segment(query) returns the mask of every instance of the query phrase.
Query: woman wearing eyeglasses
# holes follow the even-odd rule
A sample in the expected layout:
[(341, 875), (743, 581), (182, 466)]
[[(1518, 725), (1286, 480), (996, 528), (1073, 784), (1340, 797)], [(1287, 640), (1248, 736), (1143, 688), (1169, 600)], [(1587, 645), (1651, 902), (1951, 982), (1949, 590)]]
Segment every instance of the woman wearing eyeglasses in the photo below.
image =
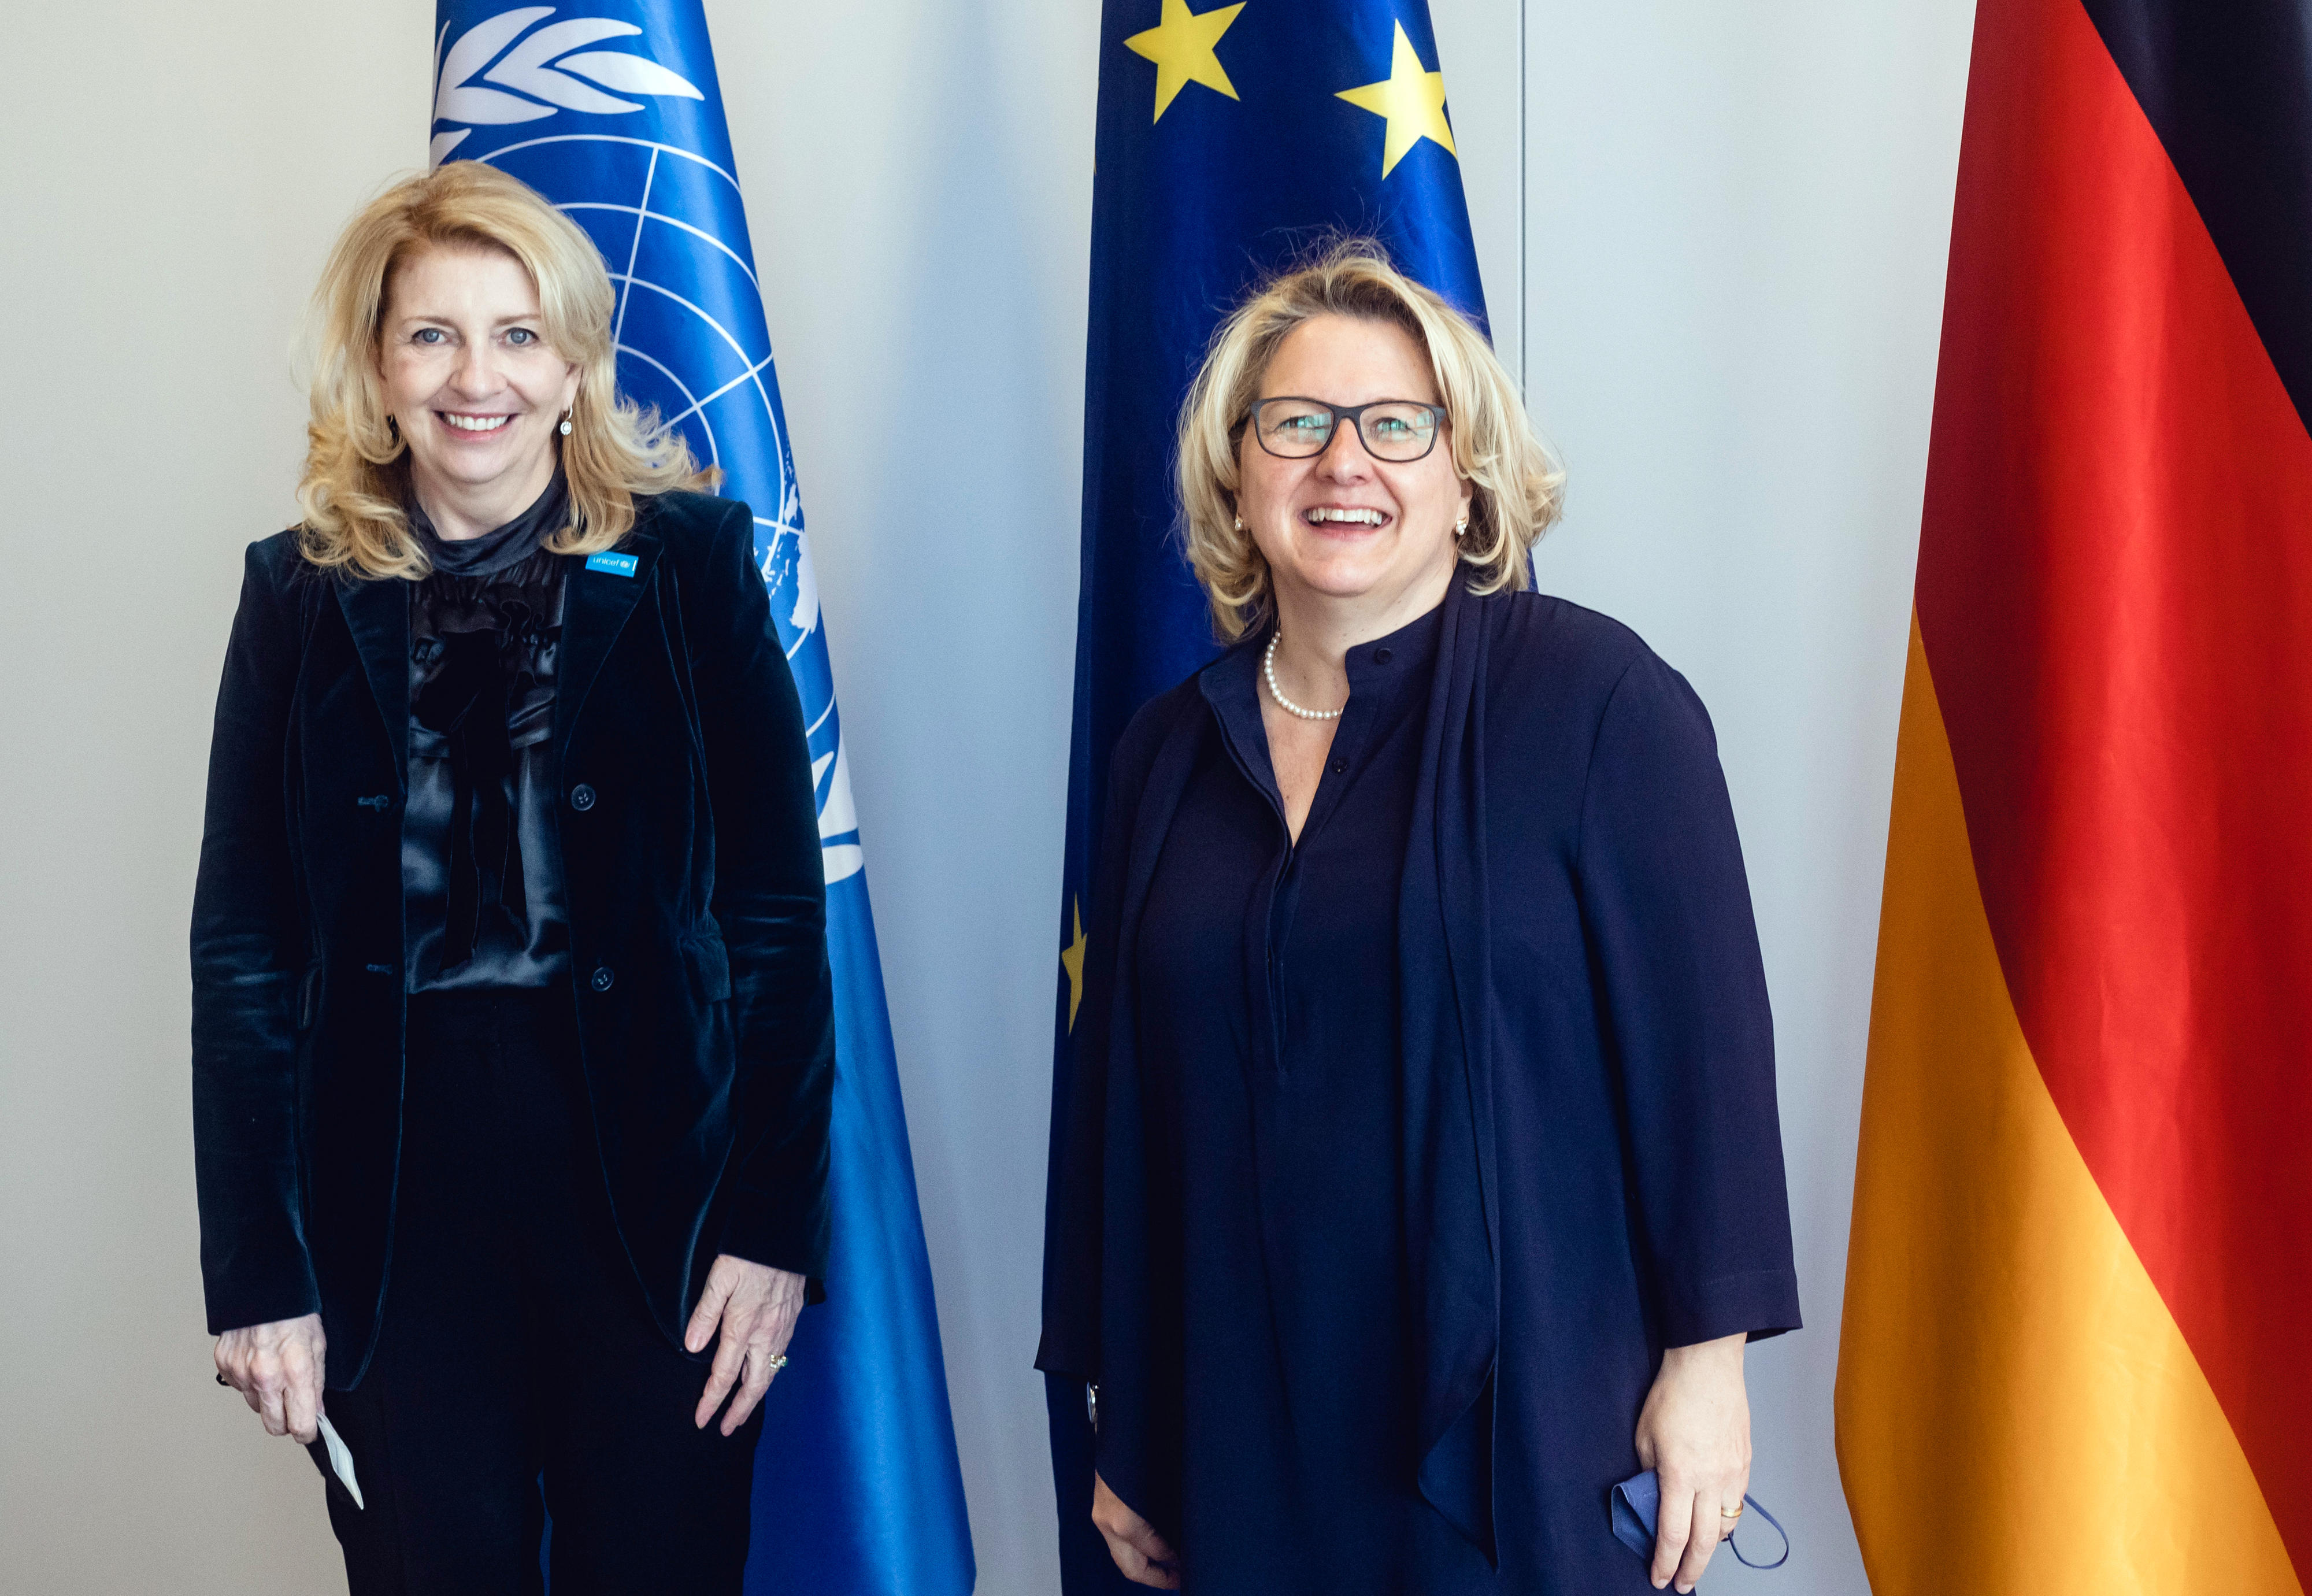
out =
[[(1483, 334), (1367, 244), (1271, 283), (1224, 326), (1183, 409), (1178, 469), (1189, 555), (1229, 652), (1140, 712), (1116, 750), (1095, 893), (1085, 1006), (1049, 1247), (1043, 1367), (1097, 1387), (1095, 1520), (1128, 1578), (1218, 1596), (1354, 1591), (1580, 1595), (1692, 1584), (1739, 1515), (1750, 1462), (1744, 1343), (1799, 1326), (1765, 989), (1736, 829), (1707, 715), (1684, 680), (1613, 620), (1526, 590), (1530, 548), (1558, 513), (1559, 480)], [(1609, 1488), (1648, 1467), (1662, 1487), (1653, 1558), (1633, 1557), (1608, 1530)]]

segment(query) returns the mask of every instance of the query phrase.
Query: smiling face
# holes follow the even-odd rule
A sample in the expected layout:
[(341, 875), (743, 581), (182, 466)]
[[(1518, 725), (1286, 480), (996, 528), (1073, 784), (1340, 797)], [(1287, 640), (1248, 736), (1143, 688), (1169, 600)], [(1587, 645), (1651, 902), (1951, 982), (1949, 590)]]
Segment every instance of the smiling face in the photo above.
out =
[[(1269, 566), (1280, 604), (1290, 609), (1305, 601), (1365, 601), (1409, 620), (1441, 598), (1455, 561), (1454, 525), (1467, 513), (1472, 488), (1455, 471), (1449, 436), (1441, 426), (1435, 446), (1422, 460), (1400, 463), (1375, 460), (1353, 427), (1339, 425), (1323, 453), (1309, 459), (1283, 459), (1267, 452), (1247, 426), (1239, 444), (1238, 513)], [(1310, 319), (1282, 339), (1260, 385), (1258, 397), (1300, 396), (1350, 408), (1390, 399), (1441, 404), (1429, 364), (1414, 340), (1394, 323), (1328, 314)]]
[(575, 400), (579, 369), (547, 345), (536, 288), (519, 260), (501, 249), (433, 248), (404, 259), (388, 277), (378, 363), (388, 407), (409, 448), (414, 486), (443, 536), (477, 535), (520, 513), (551, 480), (559, 421)]

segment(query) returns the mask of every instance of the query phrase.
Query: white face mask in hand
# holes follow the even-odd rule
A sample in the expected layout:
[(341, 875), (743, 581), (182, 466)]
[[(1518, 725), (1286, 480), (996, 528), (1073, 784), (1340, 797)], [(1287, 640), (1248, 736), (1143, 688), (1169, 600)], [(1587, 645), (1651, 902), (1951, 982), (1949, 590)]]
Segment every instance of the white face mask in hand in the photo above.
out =
[(325, 1414), (318, 1418), (318, 1425), (333, 1470), (358, 1507), (366, 1510), (362, 1492), (357, 1481), (351, 1451)]

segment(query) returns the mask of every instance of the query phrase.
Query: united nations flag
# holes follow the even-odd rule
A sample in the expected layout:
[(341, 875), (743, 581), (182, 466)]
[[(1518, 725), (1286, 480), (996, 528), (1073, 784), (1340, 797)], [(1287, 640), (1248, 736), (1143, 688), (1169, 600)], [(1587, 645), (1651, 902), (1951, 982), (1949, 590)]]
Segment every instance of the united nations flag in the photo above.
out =
[[(1176, 414), (1214, 329), (1251, 284), (1341, 232), (1379, 238), (1399, 267), (1483, 323), (1484, 306), (1445, 87), (1424, 0), (1246, 0), (1193, 10), (1194, 0), (1107, 0), (1101, 33), (1086, 395), (1086, 433), (1074, 715), (1060, 934), (1053, 1127), (1067, 1123), (1071, 1029), (1081, 997), (1090, 881), (1111, 749), (1140, 705), (1211, 660), (1216, 652), (1206, 606), (1175, 537), (1171, 451)], [(1047, 1390), (1064, 1584), (1072, 1595), (1128, 1591), (1090, 1521), (1091, 1443), (1082, 1382), (1051, 1378)]]
[(834, 1228), (828, 1302), (804, 1312), (792, 1346), (796, 1369), (772, 1387), (758, 1456), (749, 1592), (967, 1593), (975, 1574), (933, 1302), (858, 833), (816, 586), (758, 278), (700, 0), (585, 0), (580, 6), (506, 6), (502, 0), (443, 0), (437, 12), (432, 159), (485, 160), (530, 183), (584, 227), (602, 252), (618, 294), (616, 327), (619, 384), (684, 434), (696, 457), (725, 471), (724, 493), (752, 506), (758, 561), (809, 726), (826, 873), (838, 1051), (831, 1139)]

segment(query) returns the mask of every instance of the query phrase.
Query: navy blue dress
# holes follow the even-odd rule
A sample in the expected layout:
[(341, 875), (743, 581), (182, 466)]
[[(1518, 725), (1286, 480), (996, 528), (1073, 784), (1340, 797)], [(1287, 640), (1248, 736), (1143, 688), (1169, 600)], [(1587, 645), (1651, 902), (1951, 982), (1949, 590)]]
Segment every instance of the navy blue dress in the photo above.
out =
[(1410, 1341), (1399, 1172), (1398, 967), (1395, 916), (1372, 911), (1398, 899), (1439, 616), (1435, 613), (1348, 653), (1351, 696), (1297, 846), (1290, 841), (1264, 732), (1255, 653), (1236, 652), (1202, 680), (1213, 716), (1152, 881), (1136, 958), (1143, 1066), (1157, 1109), (1150, 1134), (1178, 1151), (1164, 1163), (1178, 1189), (1152, 1197), (1152, 1219), (1178, 1252), (1182, 1291), (1166, 1294), (1178, 1320), (1160, 1331), (1161, 1355), (1179, 1364), (1183, 1538), (1195, 1551), (1198, 1591), (1267, 1593), (1304, 1590), (1449, 1593), (1493, 1588), (1486, 1560), (1419, 1497), (1413, 1477), (1414, 1408), (1401, 1378)]
[(1688, 686), (1624, 627), (1534, 593), (1474, 598), (1457, 583), (1430, 617), (1349, 653), (1351, 697), (1298, 847), (1288, 847), (1256, 697), (1261, 634), (1143, 708), (1117, 746), (1092, 901), (1075, 1065), (1058, 1121), (1040, 1368), (1098, 1383), (1099, 1474), (1181, 1551), (1186, 1589), (1207, 1596), (1364, 1592), (1580, 1596), (1649, 1591), (1645, 1564), (1611, 1537), (1607, 1492), (1636, 1470), (1634, 1425), (1665, 1347), (1799, 1325), (1773, 1077), (1771, 1021), (1739, 846), (1708, 718)]

